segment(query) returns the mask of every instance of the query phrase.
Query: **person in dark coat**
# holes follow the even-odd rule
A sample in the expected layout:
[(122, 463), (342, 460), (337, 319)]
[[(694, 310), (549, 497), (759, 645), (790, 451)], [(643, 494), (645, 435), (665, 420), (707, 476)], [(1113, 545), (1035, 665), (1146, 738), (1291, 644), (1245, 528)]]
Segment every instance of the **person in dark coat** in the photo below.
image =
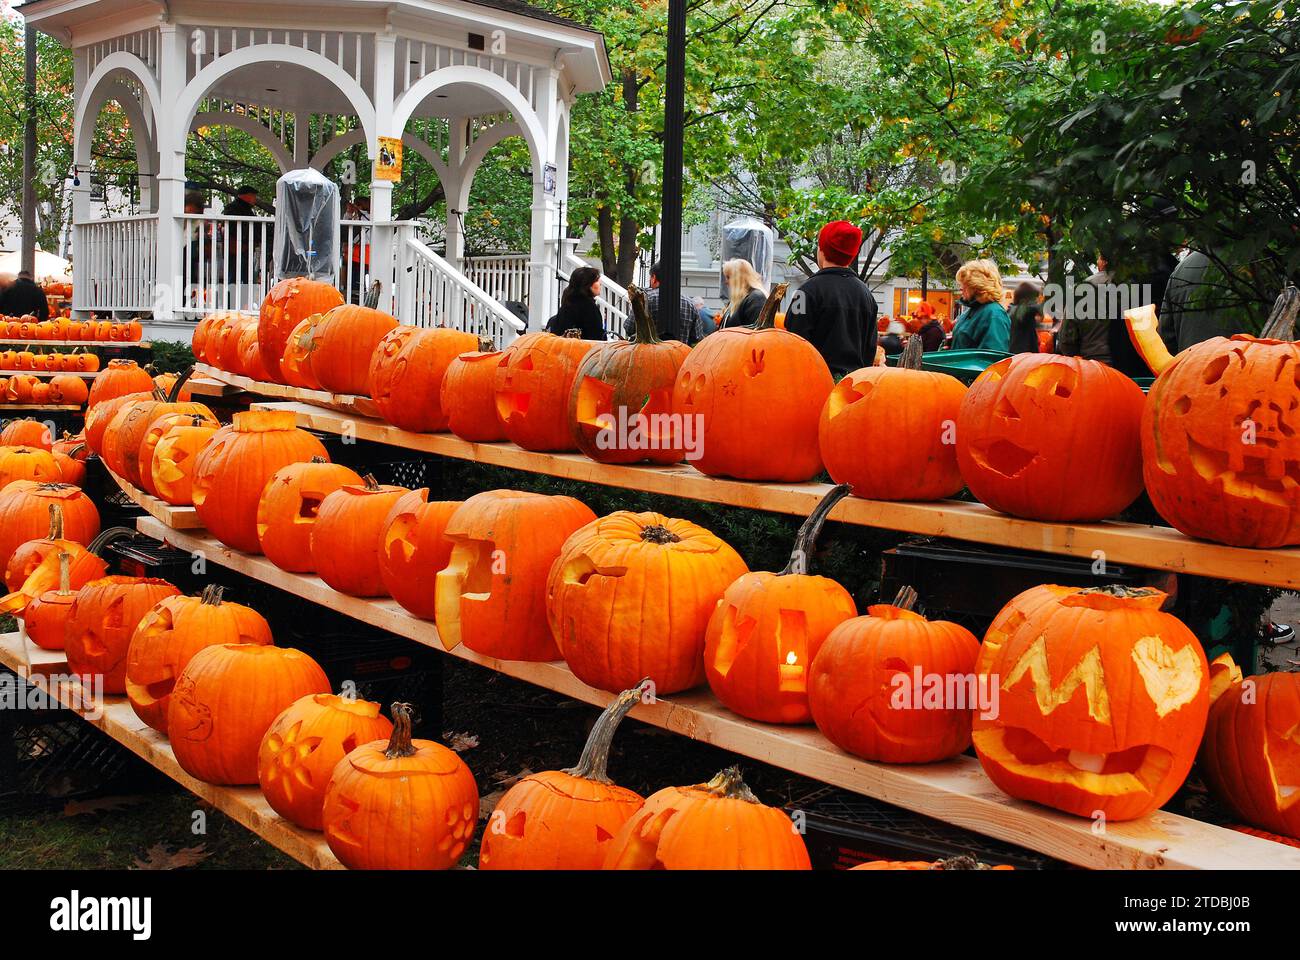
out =
[(0, 314), (9, 317), (35, 316), (40, 321), (49, 320), (49, 307), (46, 295), (42, 288), (34, 282), (31, 271), (20, 271), (11, 286), (0, 295)]
[(600, 272), (592, 267), (580, 267), (573, 271), (567, 286), (562, 295), (560, 309), (547, 323), (545, 328), (548, 332), (562, 336), (570, 329), (579, 329), (583, 340), (606, 341), (607, 337), (600, 309), (596, 299), (600, 290)]
[(1019, 284), (1014, 292), (1012, 305), (1009, 311), (1010, 325), (1010, 353), (1037, 353), (1039, 349), (1038, 332), (1038, 325), (1044, 314), (1038, 286), (1028, 280)]
[(873, 296), (852, 268), (863, 240), (861, 229), (845, 221), (834, 221), (823, 227), (818, 236), (817, 262), (820, 269), (795, 292), (786, 315), (786, 329), (803, 336), (816, 347), (837, 380), (856, 369), (872, 365), (875, 358), (878, 336), (877, 321), (878, 308)]
[[(650, 288), (646, 293), (647, 309), (655, 326), (656, 334), (662, 341), (674, 340), (691, 345), (697, 344), (704, 335), (700, 311), (692, 300), (683, 295), (679, 297), (678, 308), (665, 316), (661, 316), (660, 299), (662, 263), (657, 261), (650, 267)], [(623, 328), (625, 337), (630, 340), (635, 338), (635, 318), (630, 315), (624, 319)]]
[[(248, 284), (256, 279), (257, 259), (253, 251), (257, 241), (254, 224), (245, 222), (226, 224), (226, 253), (227, 269), (226, 282)], [(223, 216), (251, 217), (257, 215), (258, 190), (252, 186), (245, 184), (238, 188), (236, 196), (222, 210)]]
[(933, 305), (927, 301), (923, 301), (918, 305), (915, 316), (923, 322), (916, 335), (920, 337), (924, 352), (933, 352), (941, 349), (947, 334), (942, 324), (936, 316)]

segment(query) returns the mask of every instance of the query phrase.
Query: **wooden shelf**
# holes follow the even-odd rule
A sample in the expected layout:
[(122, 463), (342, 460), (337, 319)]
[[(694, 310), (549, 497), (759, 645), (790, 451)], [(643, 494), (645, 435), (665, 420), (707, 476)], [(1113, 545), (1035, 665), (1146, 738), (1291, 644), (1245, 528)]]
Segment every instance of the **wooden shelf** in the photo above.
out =
[(37, 376), (41, 376), (50, 377), (62, 375), (70, 375), (77, 376), (88, 379), (93, 379), (98, 376), (99, 371), (92, 372), (74, 371), (27, 370), (0, 370), (0, 376), (10, 377), (12, 376), (29, 374)]
[(118, 475), (104, 464), (104, 469), (124, 493), (151, 516), (171, 528), (181, 530), (194, 530), (203, 529), (204, 525), (193, 506), (175, 506), (149, 494)]
[(80, 405), (26, 404), (0, 404), (0, 411), (80, 411), (85, 409)]
[(247, 393), (278, 399), (302, 401), (320, 408), (331, 409), (354, 416), (377, 418), (377, 408), (369, 397), (346, 394), (335, 394), (324, 391), (310, 390), (257, 380), (227, 372), (205, 364), (195, 364), (195, 375), (221, 383)]
[[(1041, 523), (1008, 517), (979, 504), (956, 501), (925, 503), (885, 502), (848, 497), (831, 510), (830, 520), (927, 536), (939, 536), (1012, 548), (1093, 559), (1100, 554), (1109, 562), (1300, 590), (1300, 548), (1255, 550), (1190, 539), (1171, 528), (1119, 522), (1084, 524)], [(533, 453), (509, 443), (470, 443), (450, 434), (413, 433), (361, 414), (346, 415), (306, 402), (254, 403), (255, 408), (294, 411), (300, 426), (327, 433), (339, 434), (410, 450), (586, 482), (806, 517), (830, 488), (818, 483), (787, 484), (759, 483), (707, 477), (686, 464), (665, 467), (604, 465), (576, 453)]]
[[(754, 723), (730, 713), (705, 688), (635, 707), (631, 716), (655, 726), (975, 831), (1085, 867), (1137, 869), (1166, 868), (1300, 868), (1300, 850), (1163, 812), (1135, 822), (1110, 824), (1103, 836), (1094, 835), (1091, 821), (1016, 801), (1001, 793), (984, 775), (978, 761), (967, 757), (925, 766), (892, 766), (862, 761), (834, 747), (813, 727), (787, 727)], [(485, 658), (461, 646), (445, 652), (433, 623), (414, 618), (392, 600), (365, 600), (338, 593), (317, 577), (284, 572), (264, 558), (229, 549), (212, 538), (168, 529), (153, 518), (138, 519), (139, 531), (189, 552), (201, 552), (206, 560), (371, 625), (476, 664), (597, 706), (605, 706), (613, 695), (580, 682), (563, 662), (533, 663)]]
[(62, 705), (77, 710), (80, 716), (172, 779), (304, 865), (317, 869), (343, 869), (329, 849), (322, 833), (301, 829), (275, 814), (257, 786), (237, 787), (215, 786), (195, 779), (181, 768), (166, 738), (139, 719), (124, 696), (108, 696), (104, 698), (102, 713), (81, 710), (80, 684), (66, 675), (66, 661), (59, 656), (56, 663), (48, 653), (40, 665), (29, 662), (23, 636), (19, 633), (0, 635), (0, 663), (25, 679), (38, 676)]
[(152, 342), (146, 341), (88, 341), (66, 340), (36, 340), (8, 339), (0, 338), (0, 344), (18, 344), (32, 346), (62, 346), (87, 347), (152, 348)]
[(243, 392), (241, 389), (208, 377), (191, 377), (186, 384), (192, 395), (219, 398), (237, 395)]

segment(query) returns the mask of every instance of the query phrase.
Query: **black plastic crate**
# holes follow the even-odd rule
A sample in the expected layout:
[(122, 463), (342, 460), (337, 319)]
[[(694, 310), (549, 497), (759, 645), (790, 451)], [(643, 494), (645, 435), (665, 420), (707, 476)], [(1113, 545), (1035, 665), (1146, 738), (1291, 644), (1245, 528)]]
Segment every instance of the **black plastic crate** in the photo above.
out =
[(860, 863), (875, 860), (932, 861), (968, 854), (989, 865), (1009, 865), (1019, 870), (1061, 869), (1069, 866), (1039, 853), (991, 838), (863, 796), (831, 787), (824, 787), (787, 805), (786, 810), (794, 817), (803, 817), (804, 837), (814, 869), (848, 869)]
[[(157, 778), (154, 770), (121, 745), (71, 711), (57, 707), (34, 709), (0, 709), (0, 812), (11, 813), (57, 808), (71, 801), (112, 794), (139, 792), (142, 786)], [(32, 685), (6, 670), (2, 679), (5, 684), (14, 684), (15, 696), (25, 703)]]
[(111, 542), (105, 550), (105, 558), (114, 570), (125, 575), (160, 578), (172, 583), (185, 592), (193, 592), (208, 582), (208, 578), (194, 573), (194, 559), (190, 553), (160, 542), (149, 536), (139, 533), (121, 537)]

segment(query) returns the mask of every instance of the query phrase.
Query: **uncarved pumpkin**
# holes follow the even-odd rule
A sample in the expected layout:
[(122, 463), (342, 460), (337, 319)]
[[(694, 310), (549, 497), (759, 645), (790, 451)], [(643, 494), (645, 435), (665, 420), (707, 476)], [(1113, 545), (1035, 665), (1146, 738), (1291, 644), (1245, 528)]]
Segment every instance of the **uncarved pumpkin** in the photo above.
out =
[(88, 547), (100, 531), (100, 518), (95, 504), (79, 487), (58, 483), (44, 483), (27, 480), (13, 482), (0, 490), (0, 568), (7, 569), (15, 553), (23, 544), (44, 537), (50, 529), (50, 503), (57, 503), (62, 513), (63, 538)]
[(496, 374), (504, 353), (491, 350), (491, 341), (482, 340), (478, 351), (463, 353), (451, 362), (443, 379), (440, 394), (441, 407), (447, 417), (448, 429), (460, 438), (472, 442), (495, 442), (505, 439), (506, 435), (498, 415), (495, 397)]
[(101, 402), (134, 393), (152, 393), (155, 386), (149, 373), (140, 367), (133, 360), (113, 359), (95, 377), (88, 394), (88, 410), (92, 410)]
[(331, 310), (316, 324), (312, 333), (313, 344), (309, 357), (311, 372), (324, 390), (339, 394), (367, 394), (369, 390), (369, 374), (372, 357), (386, 334), (398, 326), (397, 319), (386, 313), (366, 306), (342, 305)]

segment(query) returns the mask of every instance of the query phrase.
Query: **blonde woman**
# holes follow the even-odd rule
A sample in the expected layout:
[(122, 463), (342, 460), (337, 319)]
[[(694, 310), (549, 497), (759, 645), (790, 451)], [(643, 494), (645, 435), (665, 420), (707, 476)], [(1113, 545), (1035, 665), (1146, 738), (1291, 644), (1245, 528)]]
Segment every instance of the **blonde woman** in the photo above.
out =
[(1004, 293), (1000, 274), (995, 262), (985, 259), (967, 261), (957, 272), (956, 280), (960, 290), (960, 300), (968, 309), (957, 319), (952, 332), (952, 349), (985, 349), (1007, 353), (1010, 349), (1010, 318), (1002, 303)]
[(752, 326), (758, 318), (768, 295), (768, 287), (750, 262), (741, 257), (724, 262), (722, 270), (730, 294), (728, 303), (718, 320), (719, 327)]

